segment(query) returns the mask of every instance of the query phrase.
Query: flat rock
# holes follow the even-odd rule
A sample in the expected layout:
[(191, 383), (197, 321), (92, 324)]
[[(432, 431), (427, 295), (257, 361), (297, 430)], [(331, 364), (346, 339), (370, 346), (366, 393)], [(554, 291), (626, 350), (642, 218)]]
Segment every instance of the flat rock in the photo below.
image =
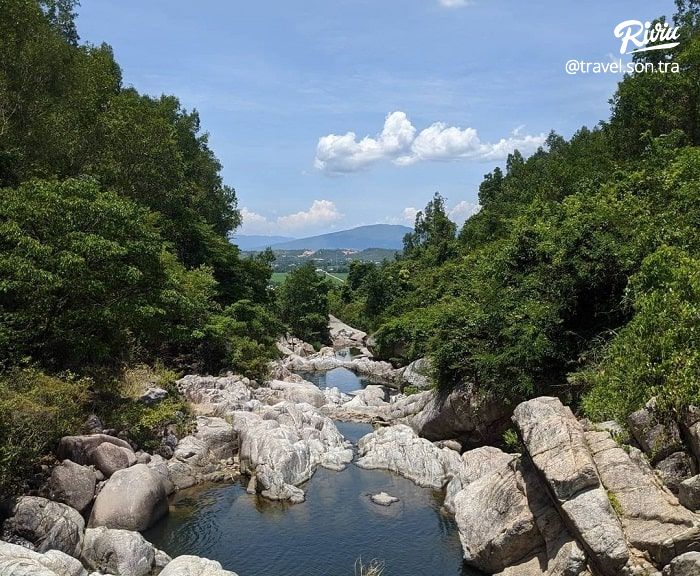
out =
[(10, 516), (3, 525), (4, 532), (23, 538), (32, 544), (37, 552), (45, 552), (49, 550), (58, 550), (74, 557), (78, 557), (81, 553), (85, 523), (78, 511), (64, 504), (33, 496), (25, 496), (17, 499), (11, 510)]
[(95, 501), (89, 523), (90, 527), (104, 526), (110, 528), (137, 531), (145, 530), (152, 525), (168, 511), (167, 494), (167, 489), (161, 476), (146, 464), (137, 464), (131, 467), (115, 472), (102, 488)]
[(66, 504), (82, 513), (92, 502), (95, 493), (96, 483), (96, 475), (93, 469), (88, 467), (79, 465), (69, 460), (65, 460), (54, 468), (49, 481), (49, 491), (52, 500)]
[(451, 449), (435, 447), (430, 441), (419, 437), (413, 429), (403, 424), (381, 428), (361, 438), (358, 444), (359, 458), (356, 463), (360, 468), (391, 470), (411, 480), (420, 486), (441, 489), (445, 486), (460, 465), (460, 455)]
[(399, 498), (390, 495), (385, 492), (381, 492), (373, 495), (372, 494), (370, 498), (372, 502), (378, 505), (384, 506), (388, 506), (399, 501)]

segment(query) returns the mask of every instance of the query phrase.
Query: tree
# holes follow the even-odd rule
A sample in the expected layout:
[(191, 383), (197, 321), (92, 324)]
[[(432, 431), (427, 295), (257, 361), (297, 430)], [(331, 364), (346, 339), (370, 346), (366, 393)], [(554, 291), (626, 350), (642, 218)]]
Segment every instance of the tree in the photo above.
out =
[(282, 321), (288, 325), (292, 334), (314, 344), (318, 344), (327, 340), (328, 332), (328, 295), (330, 287), (327, 281), (316, 272), (313, 262), (308, 262), (290, 272), (282, 285), (278, 290), (278, 304)]
[(410, 258), (419, 256), (424, 258), (428, 261), (438, 265), (443, 263), (454, 253), (455, 243), (456, 226), (447, 216), (444, 199), (439, 193), (435, 193), (433, 199), (429, 202), (424, 211), (418, 213), (415, 218), (414, 231), (404, 235), (404, 255)]

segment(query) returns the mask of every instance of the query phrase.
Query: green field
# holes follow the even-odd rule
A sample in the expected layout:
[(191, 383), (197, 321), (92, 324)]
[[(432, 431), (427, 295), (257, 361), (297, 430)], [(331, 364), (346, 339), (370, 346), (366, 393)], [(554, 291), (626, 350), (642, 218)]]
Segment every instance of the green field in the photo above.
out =
[[(274, 285), (279, 285), (284, 282), (286, 277), (289, 273), (287, 272), (273, 272), (271, 279), (271, 283)], [(326, 274), (326, 277), (332, 276), (334, 278), (338, 280), (338, 283), (344, 282), (347, 278), (348, 274), (347, 272), (336, 272), (330, 273), (330, 272)]]

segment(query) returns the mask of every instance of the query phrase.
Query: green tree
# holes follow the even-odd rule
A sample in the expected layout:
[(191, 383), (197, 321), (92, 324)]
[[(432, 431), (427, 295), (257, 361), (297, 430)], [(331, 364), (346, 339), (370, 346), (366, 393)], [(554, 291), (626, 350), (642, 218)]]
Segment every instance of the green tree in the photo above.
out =
[(306, 341), (317, 344), (327, 341), (328, 307), (328, 295), (330, 287), (327, 281), (316, 272), (313, 262), (308, 262), (298, 267), (288, 274), (284, 283), (278, 288), (278, 304), (282, 321), (288, 325), (292, 334)]

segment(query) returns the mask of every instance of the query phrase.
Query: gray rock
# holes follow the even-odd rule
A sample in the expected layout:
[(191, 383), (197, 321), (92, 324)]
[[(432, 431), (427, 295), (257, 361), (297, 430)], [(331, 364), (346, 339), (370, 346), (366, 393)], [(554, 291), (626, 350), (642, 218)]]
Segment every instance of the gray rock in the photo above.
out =
[(90, 569), (122, 576), (150, 576), (155, 563), (155, 548), (137, 532), (99, 527), (86, 530), (81, 560)]
[(0, 541), (0, 575), (5, 576), (87, 576), (87, 572), (78, 560), (58, 550), (50, 550), (44, 553), (33, 551), (21, 546)]
[(89, 523), (90, 527), (104, 526), (109, 528), (139, 531), (147, 529), (165, 514), (168, 508), (167, 499), (167, 489), (160, 475), (144, 464), (137, 464), (131, 467), (115, 472), (102, 488), (95, 501)]
[(629, 454), (614, 441), (607, 432), (587, 432), (586, 436), (603, 484), (618, 513), (628, 541), (635, 548), (649, 554), (657, 564), (664, 565), (676, 555), (700, 545), (700, 524), (696, 515), (681, 506), (673, 495), (663, 487), (639, 450), (631, 447)]
[(373, 495), (372, 494), (370, 498), (372, 502), (378, 505), (384, 506), (388, 506), (399, 501), (399, 498), (390, 495), (385, 492), (381, 492)]
[(180, 556), (171, 561), (160, 574), (160, 576), (238, 576), (233, 572), (227, 571), (222, 568), (220, 563), (210, 560), (193, 556)]
[(525, 446), (536, 468), (556, 499), (558, 507), (574, 535), (588, 551), (598, 570), (605, 575), (616, 576), (629, 559), (629, 553), (621, 527), (598, 477), (595, 465), (588, 450), (583, 429), (568, 407), (563, 406), (557, 398), (541, 397), (520, 404), (515, 409), (513, 419), (519, 430)]
[(265, 390), (264, 388), (256, 391), (256, 395), (260, 400), (269, 404), (274, 404), (285, 400), (295, 403), (307, 403), (317, 408), (321, 407), (327, 402), (324, 393), (316, 386), (310, 382), (305, 381), (297, 382), (289, 382), (278, 380), (273, 380), (267, 383), (267, 388), (274, 392), (266, 397), (261, 397)]
[(663, 482), (674, 494), (678, 494), (680, 484), (685, 480), (690, 478), (694, 475), (695, 469), (694, 463), (690, 455), (685, 452), (676, 452), (657, 463), (654, 467)]
[(150, 387), (139, 397), (139, 401), (147, 405), (154, 405), (162, 401), (169, 396), (167, 390), (157, 387)]
[(652, 398), (645, 407), (629, 415), (628, 420), (629, 428), (637, 442), (653, 464), (657, 463), (672, 454), (683, 450), (683, 446), (678, 425), (674, 422), (662, 419), (656, 412), (656, 401)]
[(25, 496), (17, 499), (12, 508), (10, 516), (3, 526), (4, 531), (22, 538), (30, 542), (37, 552), (45, 552), (49, 550), (58, 550), (77, 558), (81, 551), (85, 523), (78, 511), (64, 504), (33, 496)]
[(90, 434), (92, 435), (74, 436), (63, 437), (60, 441), (57, 451), (58, 458), (62, 460), (67, 459), (77, 464), (86, 465), (92, 464), (90, 457), (90, 453), (101, 444), (108, 443), (130, 450), (131, 446), (125, 441), (119, 438), (105, 434)]
[(695, 551), (691, 552), (688, 552), (673, 559), (669, 565), (664, 568), (663, 572), (663, 576), (697, 576), (700, 572), (700, 552)]
[(330, 337), (333, 343), (334, 347), (359, 347), (363, 346), (367, 337), (367, 334), (346, 324), (334, 316), (329, 314), (329, 320), (328, 327)]
[(401, 376), (406, 383), (411, 386), (420, 390), (428, 390), (432, 388), (432, 383), (430, 377), (432, 367), (429, 358), (421, 358), (412, 362), (401, 370)]
[(356, 463), (359, 467), (369, 469), (384, 469), (393, 471), (411, 480), (420, 486), (438, 489), (442, 489), (460, 465), (461, 461), (458, 452), (445, 448), (438, 448), (426, 439), (418, 437), (413, 429), (406, 425), (399, 424), (382, 428), (361, 438), (358, 443), (358, 453), (360, 457)]
[(686, 411), (681, 423), (685, 433), (685, 437), (694, 456), (698, 467), (700, 467), (700, 407), (694, 406), (690, 406)]
[(380, 407), (385, 406), (389, 399), (388, 391), (386, 387), (379, 385), (369, 385), (362, 389), (349, 394), (353, 397), (346, 405), (346, 409), (354, 409), (369, 406), (373, 406)]
[(679, 486), (678, 498), (681, 504), (692, 511), (696, 511), (700, 510), (700, 475), (697, 475), (681, 482)]
[(82, 428), (86, 432), (89, 434), (98, 434), (103, 432), (104, 427), (102, 422), (97, 415), (91, 414), (86, 420)]
[(97, 446), (89, 453), (88, 458), (92, 464), (104, 474), (108, 479), (118, 470), (124, 469), (136, 464), (137, 460), (136, 456), (132, 449), (116, 445), (108, 442), (104, 442)]
[(472, 384), (453, 390), (445, 399), (435, 392), (428, 392), (430, 399), (422, 410), (416, 414), (410, 423), (420, 436), (432, 441), (460, 438), (472, 444), (481, 444), (499, 438), (510, 412), (501, 399), (477, 390)]
[(197, 427), (194, 433), (181, 439), (167, 465), (172, 481), (178, 489), (186, 488), (198, 483), (209, 473), (218, 466), (221, 460), (225, 460), (233, 457), (238, 447), (239, 442), (238, 435), (231, 425), (222, 418), (201, 416), (197, 420)]
[(82, 513), (91, 503), (95, 494), (96, 482), (96, 476), (93, 469), (76, 464), (69, 460), (65, 460), (53, 469), (49, 483), (49, 490), (51, 499), (65, 504)]

